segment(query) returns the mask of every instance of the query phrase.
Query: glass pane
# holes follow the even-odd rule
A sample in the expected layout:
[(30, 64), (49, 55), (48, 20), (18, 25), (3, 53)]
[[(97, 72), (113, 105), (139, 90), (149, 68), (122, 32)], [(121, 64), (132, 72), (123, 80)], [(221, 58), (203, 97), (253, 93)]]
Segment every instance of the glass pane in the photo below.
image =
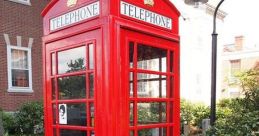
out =
[(72, 99), (85, 98), (86, 96), (86, 80), (84, 75), (80, 75), (82, 76), (72, 76), (60, 78), (58, 78), (58, 85), (59, 95), (59, 99)]
[(87, 136), (87, 132), (86, 131), (74, 130), (67, 130), (61, 129), (60, 132), (60, 136)]
[(56, 116), (57, 116), (56, 111), (57, 109), (56, 104), (53, 104), (52, 107), (52, 114), (53, 120), (53, 124), (56, 124), (57, 123)]
[(91, 131), (90, 136), (95, 136), (95, 132), (93, 131)]
[(138, 131), (138, 136), (166, 136), (166, 128), (153, 128), (149, 129), (143, 129)]
[(88, 97), (93, 98), (94, 98), (94, 74), (92, 73), (90, 74), (89, 75), (89, 90), (90, 96)]
[(134, 56), (133, 58), (134, 54), (134, 44), (135, 43), (131, 42), (129, 44), (129, 62), (130, 68), (133, 68), (133, 62), (134, 58), (133, 60)]
[(55, 75), (56, 73), (56, 60), (55, 53), (53, 53), (52, 52), (51, 57), (52, 71), (52, 75)]
[(94, 45), (93, 44), (89, 44), (89, 69), (94, 69)]
[(52, 98), (53, 100), (56, 99), (56, 88), (55, 90), (56, 86), (56, 83), (54, 77), (52, 80), (51, 78), (52, 91)]
[(18, 70), (12, 69), (12, 86), (15, 87), (29, 87), (29, 71), (27, 70)]
[(157, 71), (166, 72), (167, 64), (166, 65), (167, 59), (167, 50), (154, 47), (147, 46), (142, 44), (138, 44), (138, 48), (137, 61), (138, 59), (137, 65), (139, 69), (143, 69)]
[(133, 126), (134, 124), (134, 103), (130, 103), (130, 108), (129, 106), (130, 110), (130, 125)]
[(90, 113), (90, 126), (93, 127), (94, 127), (95, 123), (94, 125), (95, 121), (95, 112), (94, 103), (90, 103), (90, 111), (89, 109)]
[[(86, 126), (86, 104), (63, 104), (59, 104), (59, 124), (66, 125), (71, 125), (82, 126)], [(61, 106), (63, 105), (63, 107)]]
[(134, 131), (130, 131), (130, 136), (134, 136)]
[(166, 96), (166, 76), (150, 74), (139, 73), (137, 78), (138, 82), (137, 85), (138, 91), (137, 89), (138, 97), (151, 98), (165, 98)]
[(11, 56), (12, 68), (17, 69), (28, 69), (28, 55), (27, 51), (14, 49), (11, 49)]
[(143, 124), (153, 124), (162, 123), (166, 122), (166, 103), (164, 102), (160, 103), (156, 102), (152, 103), (139, 103), (137, 104), (138, 112), (138, 124), (142, 125)]
[(59, 52), (58, 53), (58, 72), (59, 74), (73, 72), (81, 70), (85, 70), (86, 51), (86, 50), (85, 46), (83, 46), (81, 47), (75, 48)]
[(130, 97), (133, 97), (134, 95), (133, 87), (134, 89), (133, 84), (133, 72), (130, 72), (129, 79), (129, 87), (130, 93)]

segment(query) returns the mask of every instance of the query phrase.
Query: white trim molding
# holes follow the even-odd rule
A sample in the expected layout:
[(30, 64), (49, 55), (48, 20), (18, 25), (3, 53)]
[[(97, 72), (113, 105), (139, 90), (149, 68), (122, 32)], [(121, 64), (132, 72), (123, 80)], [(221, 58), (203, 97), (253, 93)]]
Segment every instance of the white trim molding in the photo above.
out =
[(17, 46), (21, 47), (22, 45), (22, 37), (21, 36), (17, 36)]
[(28, 47), (31, 48), (32, 48), (33, 43), (34, 39), (33, 38), (29, 38), (29, 40)]
[(31, 4), (30, 0), (8, 0), (10, 1), (22, 4), (31, 6)]
[(10, 45), (10, 39), (8, 34), (3, 34), (4, 36), (4, 40), (5, 38), (6, 45)]
[[(31, 93), (33, 92), (32, 87), (32, 70), (31, 65), (32, 67), (31, 62), (31, 48), (23, 47), (8, 45), (7, 46), (7, 57), (8, 63), (7, 67), (8, 71), (8, 92), (23, 93)], [(16, 87), (12, 86), (12, 63), (11, 58), (12, 60), (11, 56), (12, 58), (11, 51), (13, 49), (25, 51), (27, 51), (27, 55), (28, 55), (27, 59), (28, 63), (28, 70), (29, 72), (28, 71), (29, 76), (28, 74), (29, 80), (29, 87)]]

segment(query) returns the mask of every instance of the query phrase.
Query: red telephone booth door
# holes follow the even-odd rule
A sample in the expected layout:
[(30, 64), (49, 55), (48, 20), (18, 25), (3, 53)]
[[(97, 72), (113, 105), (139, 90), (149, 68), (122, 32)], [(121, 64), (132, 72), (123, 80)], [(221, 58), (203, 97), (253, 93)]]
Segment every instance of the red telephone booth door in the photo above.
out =
[(47, 134), (53, 136), (94, 136), (95, 134), (94, 130), (95, 124), (96, 90), (97, 92), (96, 83), (96, 57), (98, 53), (96, 51), (100, 44), (100, 39), (93, 37), (99, 34), (99, 30), (94, 30), (94, 31), (70, 37), (56, 41), (46, 44), (46, 74), (47, 83), (46, 94), (47, 98), (46, 103), (47, 108), (46, 117), (47, 122), (46, 129)]
[(122, 68), (124, 72), (124, 78), (127, 79), (122, 81), (122, 96), (124, 105), (120, 117), (124, 117), (124, 124), (124, 128), (129, 128), (129, 129), (121, 132), (121, 136), (127, 132), (131, 136), (171, 136), (180, 134), (179, 119), (180, 115), (179, 114), (180, 110), (179, 103), (179, 46), (178, 42), (153, 35), (151, 35), (125, 29), (121, 29), (121, 44), (120, 46), (123, 60)]

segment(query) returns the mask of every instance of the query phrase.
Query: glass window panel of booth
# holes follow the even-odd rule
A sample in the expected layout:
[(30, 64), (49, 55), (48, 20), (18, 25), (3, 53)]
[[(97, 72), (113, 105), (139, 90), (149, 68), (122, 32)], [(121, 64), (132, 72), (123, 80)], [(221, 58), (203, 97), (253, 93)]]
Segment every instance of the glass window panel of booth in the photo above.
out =
[(89, 62), (88, 60), (89, 64), (89, 69), (94, 69), (94, 45), (92, 44), (88, 44), (88, 56), (89, 54), (88, 58)]
[(95, 123), (95, 112), (94, 103), (90, 103), (89, 106), (90, 104), (89, 108), (88, 112), (89, 110), (90, 120), (90, 127), (94, 127), (95, 126), (94, 121)]
[(134, 125), (134, 103), (132, 102), (131, 101), (129, 109), (130, 111), (130, 121), (129, 119), (130, 123), (129, 121), (131, 127), (132, 126)]
[(139, 103), (137, 104), (138, 122), (139, 125), (151, 124), (164, 123), (166, 122), (166, 103), (164, 102), (158, 103), (160, 102), (154, 102), (150, 103)]
[(130, 131), (130, 136), (134, 136), (134, 131)]
[(95, 136), (95, 131), (91, 131), (90, 134), (90, 136)]
[(133, 68), (133, 64), (134, 56), (133, 58), (134, 54), (134, 42), (130, 42), (129, 45), (129, 64), (130, 68)]
[(94, 73), (90, 73), (89, 75), (88, 73), (88, 77), (89, 89), (88, 93), (89, 91), (89, 97), (87, 97), (91, 99), (94, 98)]
[(57, 124), (57, 111), (56, 113), (57, 109), (56, 104), (53, 104), (52, 107), (52, 111), (53, 117), (52, 115), (53, 120), (53, 124)]
[(133, 75), (134, 77), (133, 72), (130, 72), (129, 77), (129, 89), (130, 97), (133, 97), (134, 95), (134, 94), (133, 87), (134, 89), (133, 82)]
[[(52, 98), (55, 101), (52, 101), (53, 107), (52, 106), (53, 122), (53, 128), (57, 128), (57, 134), (61, 136), (62, 135), (94, 136), (95, 116), (94, 95), (95, 91), (94, 82), (94, 63), (95, 59), (94, 47), (95, 47), (93, 43), (89, 43), (84, 46), (77, 47), (69, 49), (58, 51), (51, 53), (51, 69)], [(66, 115), (63, 121), (60, 115)], [(60, 109), (62, 104), (66, 108)], [(57, 64), (53, 64), (54, 61)], [(73, 127), (73, 129), (69, 127)]]
[(167, 136), (167, 129), (165, 128), (149, 128), (147, 129), (142, 129), (138, 131), (138, 136)]
[(138, 97), (149, 98), (166, 98), (166, 76), (161, 75), (149, 74), (142, 73), (138, 73), (137, 78), (137, 95)]
[(85, 46), (81, 46), (81, 47), (74, 48), (58, 52), (58, 73), (60, 74), (73, 72), (83, 70), (87, 69), (86, 68), (86, 63), (85, 65), (86, 59), (86, 48)]
[[(165, 136), (171, 133), (167, 133), (167, 130), (172, 126), (173, 118), (173, 100), (172, 102), (174, 88), (173, 90), (174, 79), (173, 70), (174, 55), (173, 51), (168, 50), (134, 42), (129, 42), (129, 52), (128, 50), (129, 59), (129, 122), (130, 129), (129, 133), (130, 135), (147, 136)], [(161, 125), (157, 128), (152, 128), (156, 125)], [(144, 130), (143, 127), (148, 127)]]
[[(87, 119), (86, 108), (86, 104), (84, 103), (80, 103), (78, 104), (59, 104), (59, 124), (64, 125), (82, 126), (86, 126), (87, 124)], [(61, 122), (61, 121), (65, 120), (65, 122)], [(63, 106), (64, 108), (61, 107)]]
[(76, 130), (71, 130), (61, 129), (60, 132), (60, 136), (87, 136), (87, 132), (86, 131)]
[(60, 100), (69, 99), (75, 99), (86, 98), (86, 82), (85, 75), (79, 75), (77, 76), (70, 76), (58, 78), (58, 86), (59, 98)]
[(166, 72), (167, 68), (167, 50), (165, 49), (158, 48), (142, 44), (138, 44), (137, 49), (137, 68), (140, 69), (150, 70), (155, 71)]

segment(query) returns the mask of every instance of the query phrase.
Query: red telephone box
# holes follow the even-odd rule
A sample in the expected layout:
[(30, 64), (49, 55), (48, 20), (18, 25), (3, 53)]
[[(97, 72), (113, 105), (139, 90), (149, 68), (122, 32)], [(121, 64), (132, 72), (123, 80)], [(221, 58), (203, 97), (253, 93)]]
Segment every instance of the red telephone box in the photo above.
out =
[(44, 65), (44, 102), (45, 128), (46, 136), (180, 136), (180, 111), (179, 88), (179, 45), (178, 24), (179, 12), (169, 0), (52, 0), (42, 13), (44, 20), (43, 55)]

